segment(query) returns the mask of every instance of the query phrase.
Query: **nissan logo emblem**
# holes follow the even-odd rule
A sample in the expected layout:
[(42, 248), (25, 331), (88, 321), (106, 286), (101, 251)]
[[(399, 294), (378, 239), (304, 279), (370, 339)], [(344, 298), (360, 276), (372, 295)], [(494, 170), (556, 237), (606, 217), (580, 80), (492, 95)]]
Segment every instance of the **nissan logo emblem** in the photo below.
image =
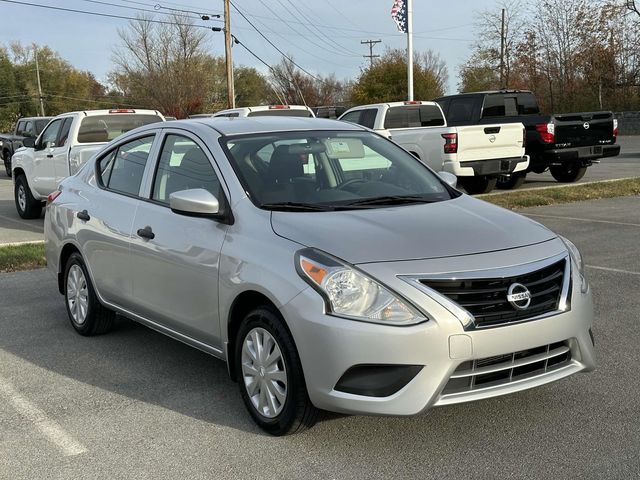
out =
[(488, 139), (489, 139), (490, 143), (494, 143), (496, 141), (496, 137), (495, 135), (491, 135)]
[(590, 128), (590, 124), (587, 122), (586, 121), (583, 125), (584, 129), (587, 130)]
[(516, 309), (520, 310), (524, 310), (528, 308), (531, 302), (531, 294), (527, 287), (519, 283), (513, 283), (508, 289), (507, 299), (510, 304)]

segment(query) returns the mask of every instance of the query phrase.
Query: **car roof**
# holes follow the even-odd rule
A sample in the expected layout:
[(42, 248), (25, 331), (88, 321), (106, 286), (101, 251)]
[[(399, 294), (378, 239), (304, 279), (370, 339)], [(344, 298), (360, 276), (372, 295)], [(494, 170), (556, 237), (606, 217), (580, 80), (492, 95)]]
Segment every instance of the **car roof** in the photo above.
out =
[(400, 106), (413, 107), (421, 105), (436, 105), (436, 101), (421, 101), (419, 100), (414, 102), (420, 102), (418, 103), (411, 103), (409, 104), (404, 101), (390, 102), (383, 102), (374, 104), (360, 105), (352, 107), (348, 111), (359, 109), (372, 108), (376, 108), (382, 106), (395, 107)]
[(497, 94), (502, 94), (525, 93), (533, 93), (529, 90), (507, 89), (501, 90), (492, 90), (469, 92), (463, 92), (449, 95), (445, 95), (437, 99), (460, 96), (484, 95)]
[(335, 120), (301, 117), (290, 117), (266, 116), (264, 117), (220, 117), (193, 119), (174, 121), (163, 124), (163, 128), (169, 128), (174, 125), (184, 128), (187, 124), (199, 124), (208, 126), (224, 136), (245, 134), (290, 131), (335, 130), (363, 131), (367, 129), (357, 125)]

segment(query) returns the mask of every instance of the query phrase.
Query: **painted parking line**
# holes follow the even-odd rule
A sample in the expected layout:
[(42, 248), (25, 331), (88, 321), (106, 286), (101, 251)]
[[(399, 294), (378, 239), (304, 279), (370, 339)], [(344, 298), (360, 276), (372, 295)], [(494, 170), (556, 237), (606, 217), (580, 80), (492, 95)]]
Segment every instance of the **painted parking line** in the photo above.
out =
[(24, 397), (13, 387), (9, 381), (0, 376), (0, 396), (5, 397), (6, 401), (23, 417), (30, 421), (40, 433), (44, 436), (61, 451), (64, 456), (74, 456), (84, 453), (88, 450), (70, 435), (57, 423), (51, 419), (40, 409)]
[(2, 215), (0, 215), (0, 219), (18, 224), (24, 227), (26, 227), (32, 229), (36, 232), (38, 233), (42, 233), (43, 232), (43, 228), (42, 227), (35, 224), (33, 224)]
[(580, 218), (574, 217), (563, 216), (551, 215), (540, 214), (526, 213), (522, 213), (526, 216), (545, 218), (549, 218), (565, 220), (577, 221), (594, 223), (598, 223), (618, 225), (640, 227), (640, 224), (636, 223), (621, 222), (613, 221), (601, 220)]
[(603, 267), (590, 265), (586, 265), (587, 268), (598, 270), (606, 271), (616, 273), (621, 273), (631, 275), (635, 275), (640, 276), (640, 272), (630, 271), (622, 269), (611, 268), (607, 267)]

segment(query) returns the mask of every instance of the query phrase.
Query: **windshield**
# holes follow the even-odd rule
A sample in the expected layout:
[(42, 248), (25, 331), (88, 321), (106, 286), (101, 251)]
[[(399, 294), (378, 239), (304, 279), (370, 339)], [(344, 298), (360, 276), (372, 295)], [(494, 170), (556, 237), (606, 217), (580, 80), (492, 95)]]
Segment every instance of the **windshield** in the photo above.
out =
[(161, 117), (154, 115), (113, 113), (114, 114), (89, 116), (83, 118), (78, 132), (77, 143), (105, 143), (110, 141), (124, 133), (135, 128), (149, 124), (162, 121)]
[(336, 132), (321, 131), (315, 132), (294, 132), (250, 135), (221, 139), (235, 169), (254, 203), (261, 208), (297, 211), (311, 211), (381, 207), (387, 205), (436, 202), (450, 199), (460, 194), (450, 188), (416, 158), (386, 139), (369, 132), (342, 131)]

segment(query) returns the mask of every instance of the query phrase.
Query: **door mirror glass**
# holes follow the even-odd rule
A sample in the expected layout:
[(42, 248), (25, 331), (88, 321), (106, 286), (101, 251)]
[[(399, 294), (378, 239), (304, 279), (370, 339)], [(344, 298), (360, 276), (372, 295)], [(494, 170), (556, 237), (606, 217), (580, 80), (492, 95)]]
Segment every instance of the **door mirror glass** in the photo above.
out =
[(24, 138), (22, 142), (23, 146), (29, 148), (35, 148), (35, 141), (36, 139), (32, 137), (26, 137), (28, 138)]
[(457, 176), (449, 172), (443, 171), (439, 171), (441, 172), (438, 172), (439, 177), (443, 180), (449, 185), (454, 188), (456, 188), (457, 184)]
[(171, 193), (169, 200), (170, 208), (174, 213), (191, 216), (216, 217), (220, 212), (220, 207), (218, 199), (208, 191), (202, 188), (183, 190)]

